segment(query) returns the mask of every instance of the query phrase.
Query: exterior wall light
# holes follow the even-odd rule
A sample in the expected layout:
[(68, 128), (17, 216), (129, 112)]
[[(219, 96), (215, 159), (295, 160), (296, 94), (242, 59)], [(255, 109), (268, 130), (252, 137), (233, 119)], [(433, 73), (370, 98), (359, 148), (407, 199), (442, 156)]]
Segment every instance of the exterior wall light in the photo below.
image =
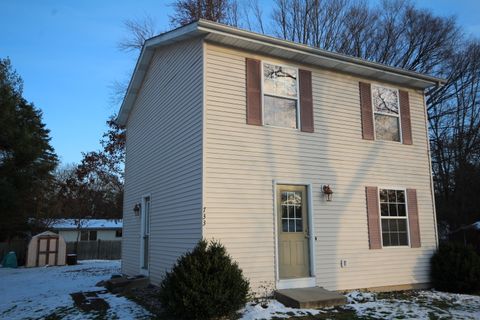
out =
[(133, 210), (135, 215), (135, 216), (139, 216), (140, 214), (141, 205), (138, 203), (137, 202), (134, 206)]
[(329, 185), (323, 185), (323, 193), (326, 201), (332, 201), (333, 197), (333, 192)]

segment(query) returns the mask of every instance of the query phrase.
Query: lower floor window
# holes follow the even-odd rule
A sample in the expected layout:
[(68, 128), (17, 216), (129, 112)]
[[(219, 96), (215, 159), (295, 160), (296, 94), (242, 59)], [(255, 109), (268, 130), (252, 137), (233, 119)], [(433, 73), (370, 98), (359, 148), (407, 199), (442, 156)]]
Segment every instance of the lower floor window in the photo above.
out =
[(381, 220), (382, 240), (384, 247), (389, 246), (409, 246), (408, 237), (408, 224), (407, 211), (405, 197), (405, 190), (381, 189), (379, 191)]

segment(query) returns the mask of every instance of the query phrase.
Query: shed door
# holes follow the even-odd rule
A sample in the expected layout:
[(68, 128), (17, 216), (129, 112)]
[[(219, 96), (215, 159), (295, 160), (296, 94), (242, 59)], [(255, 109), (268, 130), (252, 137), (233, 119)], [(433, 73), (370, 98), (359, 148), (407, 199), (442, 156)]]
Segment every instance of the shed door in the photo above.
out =
[(58, 259), (58, 237), (54, 236), (44, 236), (37, 238), (38, 242), (37, 247), (37, 258), (36, 265), (38, 266), (53, 265), (57, 265)]
[(309, 237), (308, 225), (307, 190), (305, 186), (294, 186), (280, 185), (277, 189), (278, 249), (279, 273), (280, 279), (302, 278), (310, 276)]

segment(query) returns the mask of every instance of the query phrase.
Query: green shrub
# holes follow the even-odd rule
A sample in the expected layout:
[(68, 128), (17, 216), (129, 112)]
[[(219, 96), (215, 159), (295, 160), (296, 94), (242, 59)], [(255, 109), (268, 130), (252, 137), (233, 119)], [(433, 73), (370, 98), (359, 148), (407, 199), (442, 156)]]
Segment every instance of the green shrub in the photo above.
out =
[(434, 288), (438, 290), (459, 293), (471, 293), (480, 290), (480, 258), (472, 248), (459, 244), (448, 243), (441, 245), (439, 249), (433, 256), (431, 260), (431, 280)]
[(224, 247), (219, 242), (213, 241), (209, 243), (202, 239), (192, 251), (180, 257), (171, 272), (167, 273), (162, 283), (159, 298), (166, 314), (176, 319), (213, 319), (232, 315), (239, 309), (243, 307), (247, 301), (247, 296), (249, 289), (249, 283), (244, 277), (236, 262), (232, 262)]

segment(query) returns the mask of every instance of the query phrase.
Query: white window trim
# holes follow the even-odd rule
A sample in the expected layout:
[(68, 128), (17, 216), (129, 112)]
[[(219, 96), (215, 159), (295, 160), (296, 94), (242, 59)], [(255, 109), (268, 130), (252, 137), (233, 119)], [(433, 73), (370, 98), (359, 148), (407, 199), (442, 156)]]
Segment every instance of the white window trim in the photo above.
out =
[[(374, 132), (374, 140), (377, 141), (383, 141), (389, 143), (397, 143), (403, 144), (403, 137), (401, 117), (401, 109), (400, 102), (399, 89), (394, 87), (386, 86), (385, 85), (372, 83), (370, 88), (371, 94), (371, 102), (373, 122)], [(373, 93), (373, 87), (380, 87), (396, 91), (397, 93), (398, 115), (391, 114), (382, 112), (377, 112), (375, 109)], [(397, 117), (398, 119), (399, 133), (399, 141), (377, 139), (376, 128), (375, 114), (379, 114), (387, 116)]]
[[(261, 97), (262, 119), (262, 126), (291, 130), (300, 131), (301, 127), (300, 102), (300, 97), (299, 76), (299, 68), (291, 65), (281, 64), (282, 63), (273, 62), (265, 60), (264, 62), (262, 59), (261, 68)], [(297, 73), (296, 86), (297, 84), (297, 94), (296, 99), (288, 96), (280, 95), (269, 94), (265, 94), (264, 89), (264, 64), (269, 64), (271, 65), (283, 67), (295, 69)], [(264, 101), (265, 95), (269, 96), (282, 98), (292, 100), (296, 100), (297, 115), (296, 120), (297, 128), (291, 128), (271, 125), (265, 124), (264, 105)]]
[[(139, 260), (140, 264), (139, 265), (139, 270), (140, 274), (147, 276), (149, 276), (150, 264), (150, 259), (148, 260), (148, 264), (147, 268), (143, 268), (144, 240), (143, 242), (144, 224), (144, 218), (145, 214), (144, 214), (146, 198), (149, 198), (149, 204), (150, 204), (149, 208), (150, 212), (149, 211), (150, 224), (151, 222), (151, 216), (152, 198), (150, 193), (142, 195), (141, 200), (141, 204), (140, 227), (140, 249)], [(148, 244), (149, 248), (148, 249), (150, 254), (151, 235), (149, 231), (149, 239)]]
[[(377, 202), (378, 208), (379, 222), (381, 241), (382, 249), (390, 249), (407, 248), (411, 248), (410, 233), (409, 219), (408, 204), (407, 193), (405, 187), (385, 186), (379, 186), (377, 191), (378, 203)], [(388, 246), (383, 246), (383, 238), (382, 219), (399, 219), (398, 217), (382, 217), (381, 213), (380, 198), (380, 191), (385, 189), (388, 190), (404, 191), (405, 199), (405, 205), (406, 215), (405, 217), (407, 229), (407, 239), (408, 245)], [(404, 219), (403, 216), (401, 219)]]

